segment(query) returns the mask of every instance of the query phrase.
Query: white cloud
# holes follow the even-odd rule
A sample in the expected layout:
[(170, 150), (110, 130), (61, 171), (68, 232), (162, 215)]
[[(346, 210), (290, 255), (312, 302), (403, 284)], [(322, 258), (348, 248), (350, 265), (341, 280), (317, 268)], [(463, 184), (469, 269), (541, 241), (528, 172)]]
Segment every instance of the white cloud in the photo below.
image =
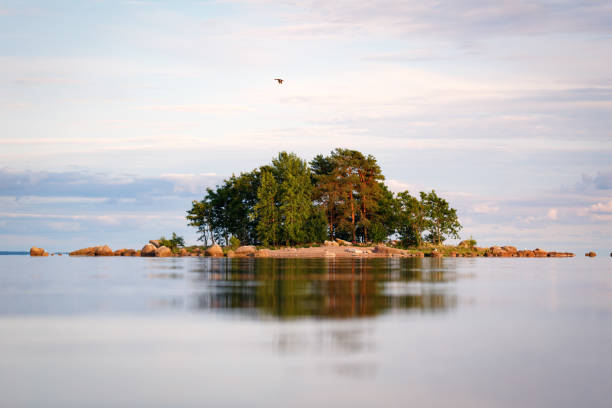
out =
[(473, 212), (480, 214), (494, 214), (499, 212), (499, 206), (489, 203), (482, 203), (475, 205), (473, 208)]
[(187, 193), (199, 194), (203, 193), (207, 187), (214, 187), (215, 184), (221, 180), (220, 176), (214, 173), (186, 174), (173, 173), (171, 174), (164, 174), (159, 178), (171, 181), (174, 185), (174, 192), (181, 193), (189, 192)]
[(607, 202), (600, 202), (593, 205), (589, 207), (589, 211), (596, 213), (612, 213), (612, 200), (611, 200)]

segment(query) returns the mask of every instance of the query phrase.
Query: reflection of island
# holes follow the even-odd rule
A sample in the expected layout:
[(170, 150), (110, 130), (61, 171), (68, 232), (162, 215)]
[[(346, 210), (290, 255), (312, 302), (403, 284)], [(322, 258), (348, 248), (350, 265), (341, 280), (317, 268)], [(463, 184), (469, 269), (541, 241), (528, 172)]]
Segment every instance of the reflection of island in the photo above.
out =
[(335, 260), (313, 259), (217, 259), (204, 261), (190, 272), (197, 272), (197, 278), (192, 281), (193, 286), (202, 288), (188, 303), (190, 307), (201, 309), (233, 310), (249, 314), (266, 315), (284, 319), (303, 317), (326, 318), (346, 318), (369, 317), (392, 311), (410, 310), (424, 312), (440, 312), (456, 307), (456, 295), (448, 293), (448, 286), (439, 284), (456, 279), (454, 272), (442, 267), (441, 259), (414, 259), (355, 259)]

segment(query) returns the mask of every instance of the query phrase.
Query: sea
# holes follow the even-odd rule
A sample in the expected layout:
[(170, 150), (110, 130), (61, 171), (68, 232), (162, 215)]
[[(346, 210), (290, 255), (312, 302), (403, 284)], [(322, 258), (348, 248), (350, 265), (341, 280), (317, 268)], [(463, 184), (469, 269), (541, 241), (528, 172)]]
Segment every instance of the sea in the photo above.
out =
[(251, 259), (92, 257), (1, 255), (0, 260), (0, 407), (523, 407), (612, 407), (612, 258), (608, 256), (564, 258)]

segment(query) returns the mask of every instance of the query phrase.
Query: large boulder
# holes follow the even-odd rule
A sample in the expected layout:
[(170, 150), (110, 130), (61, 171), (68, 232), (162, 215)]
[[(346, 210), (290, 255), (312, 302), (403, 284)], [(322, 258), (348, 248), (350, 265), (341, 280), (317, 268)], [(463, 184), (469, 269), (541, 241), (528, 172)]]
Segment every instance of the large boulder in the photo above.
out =
[(173, 256), (172, 252), (169, 247), (163, 246), (158, 247), (160, 248), (156, 248), (155, 253), (155, 257), (169, 257)]
[(71, 256), (95, 256), (95, 252), (97, 248), (98, 247), (86, 247), (88, 248), (84, 248), (73, 251), (68, 254)]
[(134, 255), (136, 251), (134, 249), (130, 249), (124, 248), (123, 249), (119, 249), (114, 251), (114, 256), (132, 256)]
[(45, 252), (46, 253), (44, 249), (36, 247), (32, 247), (30, 250), (30, 256), (45, 256)]
[(157, 248), (159, 248), (161, 245), (161, 241), (159, 240), (151, 240), (148, 242)]
[(352, 243), (348, 241), (347, 241), (337, 238), (336, 241), (340, 246), (352, 246)]
[(224, 256), (222, 248), (217, 244), (215, 244), (205, 250), (205, 254), (206, 256), (215, 257), (222, 257)]
[(239, 247), (234, 251), (236, 256), (249, 256), (254, 255), (256, 251), (257, 251), (255, 246), (250, 245), (248, 246), (241, 246)]
[(512, 254), (518, 253), (517, 252), (517, 248), (513, 246), (503, 246), (501, 249)]
[(409, 252), (405, 250), (385, 246), (385, 245), (380, 244), (375, 246), (373, 252), (379, 254), (392, 255), (396, 254), (397, 255), (408, 255)]
[(325, 240), (324, 242), (324, 246), (339, 246), (339, 243), (335, 241), (331, 241)]
[(142, 249), (140, 252), (140, 256), (143, 257), (153, 257), (155, 256), (155, 252), (157, 248), (152, 244), (146, 244)]
[(108, 245), (103, 245), (105, 246), (100, 246), (96, 247), (94, 254), (96, 256), (114, 256), (114, 252), (112, 250)]
[(186, 250), (188, 249), (182, 248), (179, 253), (180, 257), (189, 256), (189, 252)]
[(535, 257), (547, 257), (547, 253), (549, 252), (543, 250), (539, 248), (537, 248), (533, 250), (533, 253)]
[(271, 256), (271, 251), (268, 249), (260, 249), (253, 255), (257, 258), (267, 258)]
[(465, 240), (458, 243), (460, 244), (456, 245), (460, 248), (470, 248), (471, 246), (471, 241), (469, 240)]
[(588, 252), (584, 255), (590, 257), (595, 257), (596, 255), (596, 253), (592, 251)]

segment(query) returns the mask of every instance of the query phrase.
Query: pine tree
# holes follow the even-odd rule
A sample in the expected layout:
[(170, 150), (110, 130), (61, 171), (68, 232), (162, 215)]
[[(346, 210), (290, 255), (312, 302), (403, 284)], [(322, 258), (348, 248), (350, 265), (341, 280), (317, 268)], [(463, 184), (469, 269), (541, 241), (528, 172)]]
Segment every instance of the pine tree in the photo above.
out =
[(312, 196), (313, 188), (307, 163), (300, 159), (294, 154), (289, 154), (285, 152), (281, 152), (276, 159), (273, 160), (273, 167), (276, 175), (277, 183), (280, 179), (279, 193), (278, 196), (280, 215), (282, 221), (281, 238), (288, 244), (304, 243), (308, 237), (305, 229), (307, 221), (311, 215), (313, 210)]
[(273, 175), (268, 171), (263, 171), (261, 177), (261, 183), (257, 193), (257, 203), (254, 208), (258, 223), (256, 228), (258, 238), (265, 246), (278, 244), (279, 222), (279, 211), (276, 202), (276, 196), (278, 192), (278, 185)]

